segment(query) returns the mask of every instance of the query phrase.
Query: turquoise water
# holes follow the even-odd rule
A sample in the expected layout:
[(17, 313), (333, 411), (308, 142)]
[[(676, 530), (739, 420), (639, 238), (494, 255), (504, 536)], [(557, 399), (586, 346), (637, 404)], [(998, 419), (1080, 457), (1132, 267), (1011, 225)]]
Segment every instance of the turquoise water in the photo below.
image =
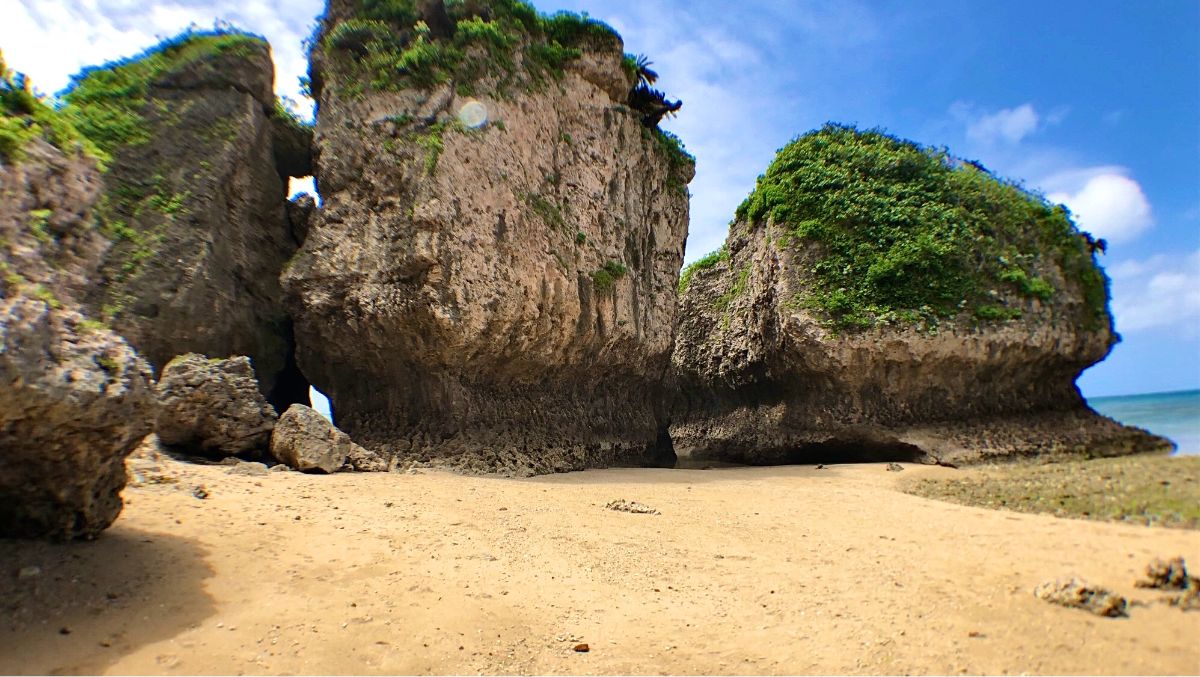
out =
[(1088, 403), (1097, 411), (1122, 423), (1143, 428), (1174, 441), (1178, 445), (1177, 454), (1200, 455), (1200, 390), (1177, 392), (1114, 397), (1089, 398)]

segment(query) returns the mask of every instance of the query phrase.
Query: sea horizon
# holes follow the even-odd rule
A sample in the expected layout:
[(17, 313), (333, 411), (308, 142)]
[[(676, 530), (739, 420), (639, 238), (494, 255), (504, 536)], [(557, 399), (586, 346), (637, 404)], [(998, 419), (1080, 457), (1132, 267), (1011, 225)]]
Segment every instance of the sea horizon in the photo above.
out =
[(1124, 424), (1139, 427), (1167, 438), (1176, 444), (1176, 455), (1200, 455), (1200, 388), (1175, 391), (1109, 396), (1086, 397), (1088, 404), (1097, 411)]

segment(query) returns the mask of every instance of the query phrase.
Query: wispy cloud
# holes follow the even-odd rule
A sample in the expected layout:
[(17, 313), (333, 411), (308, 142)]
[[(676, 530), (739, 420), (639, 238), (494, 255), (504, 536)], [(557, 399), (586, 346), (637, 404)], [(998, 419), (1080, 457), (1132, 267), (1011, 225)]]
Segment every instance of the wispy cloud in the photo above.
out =
[(992, 112), (983, 111), (972, 104), (960, 101), (950, 107), (950, 115), (966, 127), (966, 137), (974, 142), (986, 145), (991, 145), (1002, 142), (1012, 144), (1018, 143), (1044, 126), (1061, 122), (1067, 113), (1067, 108), (1057, 108), (1045, 117), (1041, 116), (1030, 102), (1011, 108), (1007, 108)]
[(1200, 249), (1185, 255), (1158, 255), (1145, 259), (1127, 261), (1108, 269), (1113, 281), (1113, 310), (1119, 332), (1134, 333), (1157, 329), (1174, 331), (1188, 338), (1196, 338), (1200, 333)]

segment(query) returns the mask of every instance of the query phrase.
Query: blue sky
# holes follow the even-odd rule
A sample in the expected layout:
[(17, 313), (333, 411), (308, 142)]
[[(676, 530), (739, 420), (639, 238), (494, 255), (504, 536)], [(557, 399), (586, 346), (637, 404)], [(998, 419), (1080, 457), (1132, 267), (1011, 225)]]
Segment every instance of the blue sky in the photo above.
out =
[[(1200, 4), (1194, 0), (1113, 1), (834, 1), (534, 0), (539, 9), (586, 11), (619, 29), (629, 51), (649, 55), (668, 94), (685, 101), (680, 117), (667, 123), (699, 158), (687, 255), (690, 261), (720, 246), (733, 212), (779, 148), (797, 135), (831, 120), (884, 129), (926, 144), (941, 145), (1070, 205), (1082, 227), (1110, 240), (1109, 255), (1101, 260), (1114, 280), (1114, 312), (1124, 340), (1107, 360), (1087, 372), (1079, 383), (1088, 396), (1200, 388)], [(267, 36), (275, 47), (279, 93), (297, 97), (296, 79), (306, 68), (299, 44), (322, 7), (321, 0), (164, 0), (17, 0), (0, 27), (0, 44), (11, 66), (29, 73), (41, 90), (57, 91), (79, 67), (130, 54), (194, 22), (205, 27), (220, 18)]]

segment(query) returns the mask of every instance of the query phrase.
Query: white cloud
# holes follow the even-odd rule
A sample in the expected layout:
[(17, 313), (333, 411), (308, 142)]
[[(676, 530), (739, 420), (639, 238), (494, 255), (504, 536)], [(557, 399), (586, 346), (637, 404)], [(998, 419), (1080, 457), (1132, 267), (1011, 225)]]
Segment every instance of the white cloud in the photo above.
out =
[(1054, 191), (1047, 196), (1050, 201), (1065, 204), (1075, 216), (1078, 225), (1084, 230), (1115, 243), (1131, 242), (1154, 224), (1151, 206), (1139, 183), (1126, 175), (1126, 171), (1119, 167), (1098, 167), (1061, 173), (1046, 180), (1043, 185)]
[(1134, 333), (1154, 329), (1171, 329), (1191, 338), (1200, 334), (1200, 249), (1187, 255), (1159, 255), (1143, 260), (1132, 260), (1112, 267), (1108, 271), (1113, 281), (1113, 297), (1112, 308), (1118, 331), (1126, 333)]
[[(966, 133), (969, 140), (988, 145), (1003, 141), (1015, 144), (1037, 130), (1043, 121), (1032, 104), (1026, 103), (1014, 108), (1003, 109), (995, 112), (982, 112), (970, 104), (957, 101), (950, 109), (951, 115), (966, 125)], [(1066, 116), (1066, 109), (1060, 108), (1052, 112), (1045, 122), (1052, 124), (1059, 122)]]

